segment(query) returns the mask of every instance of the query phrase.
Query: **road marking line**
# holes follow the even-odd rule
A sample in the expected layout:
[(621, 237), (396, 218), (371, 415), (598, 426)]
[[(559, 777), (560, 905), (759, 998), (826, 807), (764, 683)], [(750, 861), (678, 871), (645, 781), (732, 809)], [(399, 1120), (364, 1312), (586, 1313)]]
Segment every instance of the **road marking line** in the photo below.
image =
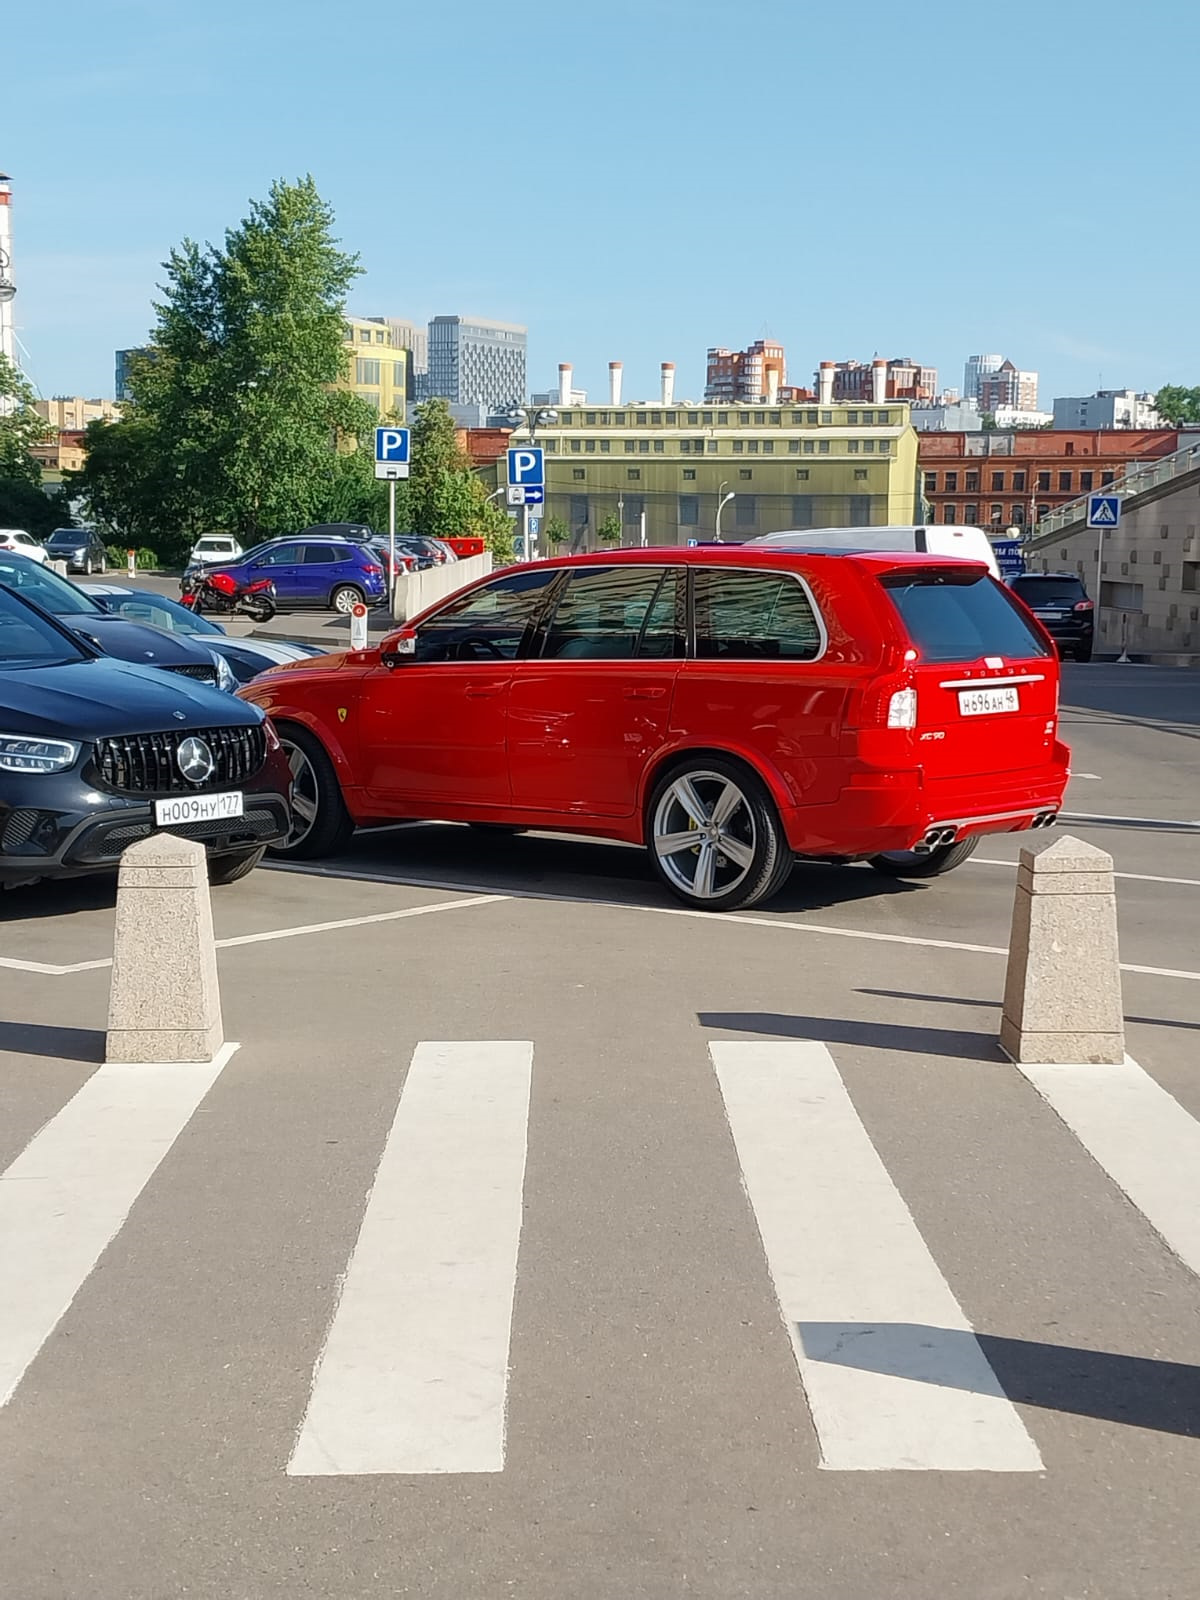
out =
[[(499, 893), (481, 893), (469, 897), (399, 910), (306, 925), (301, 925), (215, 940), (216, 949), (221, 949), (266, 942), (378, 923), (383, 923), (507, 900), (511, 895)], [(84, 971), (112, 967), (111, 958), (94, 960), (66, 965), (53, 965), (22, 961), (12, 958), (0, 958), (0, 967), (31, 971), (53, 976), (62, 976)]]
[(1200, 821), (1123, 816), (1077, 812), (1059, 812), (1058, 823), (1073, 822), (1120, 826), (1127, 825), (1139, 825), (1166, 830), (1200, 830)]
[(1089, 772), (1073, 772), (1069, 775), (1071, 779), (1077, 779), (1095, 781), (1102, 781), (1102, 775)]
[(227, 1043), (211, 1064), (103, 1065), (41, 1130), (0, 1177), (0, 1407), (10, 1399), (32, 1361), (64, 1315), (143, 1190), (238, 1046)]
[(1036, 1065), (1017, 1063), (1018, 1069), (1180, 1260), (1200, 1276), (1200, 1124), (1129, 1056), (1119, 1065)]
[[(545, 891), (509, 888), (499, 899), (529, 900), (603, 907), (623, 911), (699, 919), (711, 923), (749, 925), (818, 935), (1007, 957), (1007, 947), (983, 945), (918, 936), (787, 921), (780, 918), (733, 913), (720, 916), (696, 908), (641, 904)], [(314, 875), (354, 881), (370, 881), (408, 887), (448, 889), (459, 887), (464, 891), (486, 893), (486, 886), (471, 884), (455, 885), (451, 882), (410, 877), (362, 874), (342, 869), (321, 869)], [(1121, 970), (1126, 972), (1200, 982), (1200, 971), (1162, 968), (1122, 963)], [(298, 866), (288, 866), (277, 870), (302, 871)]]
[(388, 912), (348, 918), (314, 924), (297, 926), (216, 940), (217, 949), (265, 942), (373, 924), (377, 924), (507, 900), (511, 897), (502, 893), (476, 895), (466, 898)]
[(292, 1476), (501, 1472), (504, 1465), (508, 1361), (522, 1212), (533, 1046), (530, 1042), (420, 1043), (414, 1053), (313, 1381), (310, 1400), (287, 1471)]
[(821, 1467), (849, 1471), (912, 1470), (1034, 1472), (1043, 1470), (1039, 1452), (988, 1363), (971, 1327), (866, 1132), (827, 1048), (816, 1041), (709, 1044), (749, 1198), (820, 1443)]
[[(1200, 887), (1200, 879), (1179, 878), (1120, 871), (1114, 871), (1114, 877), (1118, 879), (1156, 883), (1171, 885)], [(1015, 870), (1020, 863), (996, 858), (971, 857), (969, 864), (973, 866), (984, 866), (1003, 867)]]

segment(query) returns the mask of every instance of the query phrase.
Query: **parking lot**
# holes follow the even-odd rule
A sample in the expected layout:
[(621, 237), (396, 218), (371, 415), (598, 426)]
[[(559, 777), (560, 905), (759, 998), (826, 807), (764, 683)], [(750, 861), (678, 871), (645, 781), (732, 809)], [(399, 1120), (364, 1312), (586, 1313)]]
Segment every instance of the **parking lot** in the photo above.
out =
[[(786, 1597), (1159, 1600), (1195, 1593), (1200, 1422), (1196, 1277), (995, 1044), (1019, 837), (989, 839), (963, 869), (927, 884), (888, 882), (866, 868), (800, 867), (776, 901), (721, 918), (672, 905), (638, 850), (559, 836), (496, 837), (433, 822), (362, 834), (333, 862), (269, 868), (213, 895), (226, 1035), (240, 1046), (171, 1146), (0, 1411), (7, 1591), (17, 1599), (413, 1595), (436, 1600)], [(1200, 679), (1168, 668), (1066, 667), (1063, 726), (1075, 755), (1064, 830), (1111, 851), (1117, 865), (1129, 1053), (1200, 1121)], [(97, 878), (12, 892), (0, 902), (0, 1168), (11, 1164), (97, 1070), (103, 1051), (115, 886)], [(812, 1286), (806, 1327), (843, 1323), (853, 1267), (870, 1287), (911, 1260), (974, 1330), (997, 1387), (960, 1373), (873, 1390), (884, 1368), (836, 1343), (820, 1357), (838, 1383), (802, 1382), (771, 1282), (781, 1256)], [(389, 1334), (406, 1350), (412, 1309), (437, 1301), (437, 1260), (415, 1275), (388, 1253), (383, 1207), (427, 1206), (431, 1233), (496, 1222), (495, 1255), (482, 1254), (471, 1309), (442, 1307), (464, 1362), (461, 1394), (434, 1394), (426, 1372), (388, 1367)], [(819, 1099), (824, 1111), (794, 1152), (798, 1170), (827, 1139), (847, 1160), (790, 1197), (782, 1242), (769, 1131)], [(970, 1335), (925, 1312), (915, 1266), (906, 1325), (918, 1344)], [(3, 1289), (14, 1325), (39, 1298), (37, 1259)], [(413, 1421), (400, 1439), (385, 1415), (392, 1381), (404, 1386)], [(430, 1094), (392, 1131), (411, 1064)], [(907, 1405), (930, 1421), (916, 1454), (905, 1427)]]

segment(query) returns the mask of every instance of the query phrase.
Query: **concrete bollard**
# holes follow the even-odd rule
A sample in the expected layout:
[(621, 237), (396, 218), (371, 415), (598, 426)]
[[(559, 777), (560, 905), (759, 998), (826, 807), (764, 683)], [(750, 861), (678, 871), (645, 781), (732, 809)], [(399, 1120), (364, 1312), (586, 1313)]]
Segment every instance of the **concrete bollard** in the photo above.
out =
[(1042, 851), (1022, 849), (1016, 890), (1000, 1039), (1001, 1047), (1018, 1063), (1122, 1063), (1125, 1053), (1113, 862), (1109, 854), (1073, 837), (1064, 835)]
[(212, 1061), (224, 1042), (205, 850), (200, 843), (162, 832), (132, 845), (123, 853), (119, 875), (114, 952), (105, 1060), (117, 1063), (175, 1063)]

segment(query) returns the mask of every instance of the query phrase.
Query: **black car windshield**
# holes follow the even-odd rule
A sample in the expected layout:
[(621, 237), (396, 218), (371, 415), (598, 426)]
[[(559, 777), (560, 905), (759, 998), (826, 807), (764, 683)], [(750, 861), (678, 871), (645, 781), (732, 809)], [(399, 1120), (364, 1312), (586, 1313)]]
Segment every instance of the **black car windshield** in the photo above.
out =
[(170, 632), (186, 635), (224, 635), (226, 629), (163, 595), (147, 592), (121, 591), (113, 592), (102, 588), (97, 592), (108, 612), (136, 622), (148, 624)]
[(90, 535), (87, 530), (75, 529), (58, 529), (51, 534), (46, 542), (47, 548), (80, 548), (86, 546), (90, 540)]
[(103, 608), (75, 585), (46, 567), (29, 559), (6, 552), (0, 552), (0, 582), (18, 591), (44, 609), (60, 616), (103, 614)]
[(1015, 577), (1010, 585), (1023, 601), (1031, 607), (1056, 603), (1074, 605), (1083, 597), (1083, 586), (1079, 578), (1072, 575), (1036, 575)]
[(44, 665), (90, 659), (89, 653), (62, 631), (0, 584), (0, 666), (7, 667), (38, 664)]
[(1019, 660), (1045, 656), (1049, 650), (1020, 607), (1000, 584), (967, 568), (961, 572), (888, 574), (882, 581), (924, 663), (973, 662), (988, 655)]

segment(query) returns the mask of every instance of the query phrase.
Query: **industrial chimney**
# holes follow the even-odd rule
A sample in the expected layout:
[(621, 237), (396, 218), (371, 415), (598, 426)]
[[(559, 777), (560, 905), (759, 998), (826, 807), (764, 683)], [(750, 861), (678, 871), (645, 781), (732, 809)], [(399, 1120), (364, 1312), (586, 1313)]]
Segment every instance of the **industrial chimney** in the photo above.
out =
[(661, 365), (661, 397), (663, 406), (669, 406), (673, 404), (674, 396), (675, 372), (675, 363), (664, 361)]
[[(11, 203), (11, 189), (8, 175), (0, 171), (0, 351), (15, 367), (16, 361), (12, 300), (15, 293), (12, 264)], [(0, 401), (0, 412), (5, 405)]]
[(832, 404), (835, 365), (833, 361), (821, 361), (819, 372), (819, 403), (826, 406)]
[(621, 397), (623, 366), (622, 361), (610, 361), (609, 368), (610, 404), (615, 407), (621, 405)]
[(876, 357), (872, 364), (872, 399), (877, 405), (887, 400), (887, 388), (888, 366), (886, 359)]
[(778, 369), (774, 366), (770, 366), (767, 372), (767, 404), (773, 407), (778, 404), (780, 381), (780, 375)]
[(573, 369), (571, 364), (559, 362), (559, 406), (568, 407), (572, 404)]

